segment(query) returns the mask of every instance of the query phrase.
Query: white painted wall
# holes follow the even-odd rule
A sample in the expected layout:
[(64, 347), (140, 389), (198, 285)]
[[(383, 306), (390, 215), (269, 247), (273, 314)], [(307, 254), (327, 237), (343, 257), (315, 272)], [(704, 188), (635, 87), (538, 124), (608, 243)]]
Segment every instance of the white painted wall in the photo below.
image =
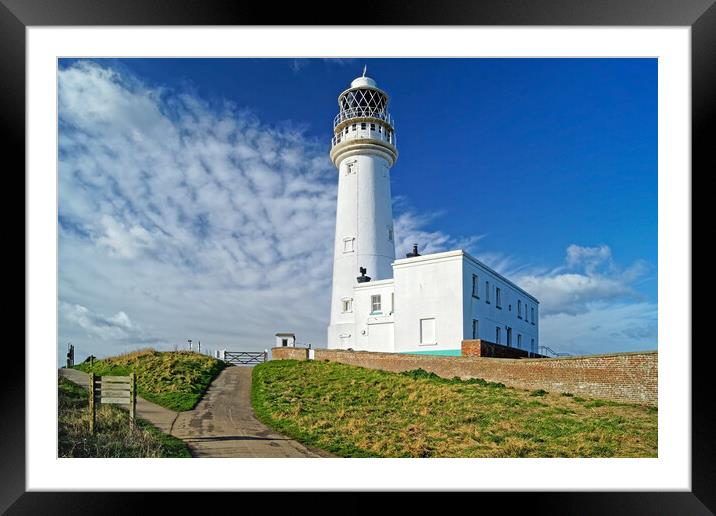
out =
[[(358, 284), (354, 289), (355, 295), (354, 312), (356, 324), (356, 333), (353, 345), (349, 346), (356, 350), (391, 352), (395, 350), (394, 345), (395, 333), (392, 301), (394, 289), (394, 279)], [(381, 311), (372, 311), (372, 298), (376, 295), (380, 295), (381, 301)]]
[[(459, 350), (463, 339), (472, 339), (472, 320), (478, 320), (478, 338), (494, 342), (497, 325), (501, 328), (501, 344), (507, 345), (507, 328), (512, 328), (511, 346), (534, 352), (539, 345), (538, 332), (539, 304), (536, 299), (510, 281), (461, 250), (453, 251), (397, 260), (393, 263), (394, 279), (354, 285), (353, 315), (355, 322), (355, 331), (350, 345), (341, 346), (358, 350), (392, 352)], [(371, 296), (381, 294), (382, 314), (371, 313)], [(421, 330), (427, 334), (434, 327), (435, 341), (421, 342)], [(478, 286), (477, 297), (472, 295), (472, 274), (477, 274)], [(496, 289), (500, 289), (500, 307), (497, 306)], [(486, 293), (486, 282), (490, 285), (489, 303)], [(535, 309), (535, 317), (533, 325), (531, 308)], [(517, 313), (518, 300), (522, 314)], [(523, 345), (517, 345), (521, 334)]]
[[(458, 253), (449, 252), (395, 260), (394, 266), (395, 310), (395, 351), (401, 352), (412, 351), (439, 351), (460, 349), (463, 336), (462, 256)], [(421, 344), (421, 319), (434, 319), (436, 342)]]
[[(507, 345), (507, 328), (512, 328), (512, 339), (511, 346), (530, 351), (536, 351), (539, 345), (538, 330), (539, 303), (534, 297), (468, 254), (463, 252), (463, 285), (464, 323), (463, 330), (465, 339), (472, 339), (472, 319), (478, 320), (478, 337), (492, 342), (496, 342), (496, 328), (501, 327), (501, 339), (500, 344)], [(478, 279), (477, 297), (472, 295), (472, 277), (474, 273)], [(496, 294), (498, 287), (501, 292), (501, 302), (498, 308)], [(518, 335), (522, 335), (522, 345), (518, 346)], [(531, 308), (534, 308), (534, 324), (532, 323)], [(488, 297), (486, 289), (488, 281), (490, 290)], [(532, 339), (534, 339), (534, 349), (530, 348)], [(521, 312), (516, 311), (519, 304)]]

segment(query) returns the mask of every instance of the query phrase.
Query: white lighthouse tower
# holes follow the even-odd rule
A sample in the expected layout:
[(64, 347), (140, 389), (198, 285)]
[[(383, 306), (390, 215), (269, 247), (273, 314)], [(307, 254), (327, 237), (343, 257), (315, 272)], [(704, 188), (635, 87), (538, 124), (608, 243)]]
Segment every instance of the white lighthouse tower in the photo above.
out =
[(328, 328), (327, 343), (329, 348), (349, 347), (354, 340), (356, 327), (353, 307), (354, 287), (371, 279), (375, 281), (393, 277), (392, 263), (395, 259), (395, 252), (389, 170), (395, 162), (398, 154), (395, 141), (394, 124), (388, 112), (388, 96), (371, 77), (366, 77), (364, 68), (363, 76), (356, 78), (347, 89), (338, 96), (339, 112), (334, 121), (334, 134), (330, 156), (339, 173), (330, 324)]

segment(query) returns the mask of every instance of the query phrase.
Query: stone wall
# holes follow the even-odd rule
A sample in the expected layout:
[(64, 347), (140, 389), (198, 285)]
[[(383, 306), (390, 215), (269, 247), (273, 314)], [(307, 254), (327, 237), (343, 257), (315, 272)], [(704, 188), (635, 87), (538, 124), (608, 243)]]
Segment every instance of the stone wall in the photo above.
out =
[(277, 348), (272, 348), (271, 353), (272, 360), (279, 360), (283, 359), (290, 360), (308, 360), (308, 348), (288, 347), (275, 347)]
[[(315, 349), (315, 359), (395, 372), (409, 371), (420, 368), (447, 378), (457, 376), (463, 379), (480, 378), (490, 381), (501, 382), (508, 386), (532, 390), (539, 389), (554, 392), (564, 392), (586, 397), (602, 398), (617, 401), (656, 406), (658, 401), (657, 390), (658, 355), (657, 351), (555, 358), (519, 359), (466, 356), (456, 357), (319, 349)], [(274, 348), (271, 355), (274, 360), (286, 359), (307, 360), (308, 354), (306, 349), (292, 348)]]

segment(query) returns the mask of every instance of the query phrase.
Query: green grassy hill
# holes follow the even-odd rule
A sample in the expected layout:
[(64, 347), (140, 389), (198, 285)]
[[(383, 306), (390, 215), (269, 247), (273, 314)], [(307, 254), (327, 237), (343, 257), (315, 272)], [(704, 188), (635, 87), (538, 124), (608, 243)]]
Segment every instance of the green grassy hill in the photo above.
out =
[(93, 372), (97, 375), (127, 375), (134, 371), (137, 376), (137, 387), (138, 395), (154, 403), (172, 410), (179, 411), (191, 410), (201, 398), (210, 384), (226, 365), (223, 361), (204, 355), (187, 351), (164, 352), (148, 349), (94, 361), (93, 367), (86, 361), (74, 367), (86, 372)]
[(280, 360), (268, 362), (255, 367), (253, 372), (252, 401), (257, 417), (266, 424), (295, 439), (346, 457), (657, 457), (657, 409), (561, 394), (508, 388), (501, 384), (476, 380), (466, 381), (444, 379), (420, 370), (399, 374), (328, 362)]
[(102, 404), (97, 407), (94, 436), (89, 434), (88, 390), (63, 378), (59, 378), (58, 389), (58, 457), (99, 457), (106, 458), (129, 457), (148, 457), (152, 458), (173, 457), (191, 457), (186, 444), (179, 439), (163, 433), (144, 420), (137, 419), (134, 430), (129, 429), (128, 412), (115, 405)]

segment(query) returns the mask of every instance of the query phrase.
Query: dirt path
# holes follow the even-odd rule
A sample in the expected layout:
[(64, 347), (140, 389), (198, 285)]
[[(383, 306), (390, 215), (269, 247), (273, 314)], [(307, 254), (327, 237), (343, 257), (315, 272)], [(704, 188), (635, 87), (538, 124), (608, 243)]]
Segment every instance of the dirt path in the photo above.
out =
[[(246, 457), (259, 458), (282, 457), (332, 457), (325, 451), (307, 447), (293, 440), (274, 432), (254, 417), (250, 399), (251, 378), (252, 368), (235, 366), (224, 369), (211, 384), (205, 395), (193, 410), (184, 412), (175, 412), (137, 397), (137, 416), (155, 425), (161, 430), (185, 441), (193, 457)], [(62, 368), (60, 374), (73, 382), (87, 385), (87, 374), (80, 371)]]

